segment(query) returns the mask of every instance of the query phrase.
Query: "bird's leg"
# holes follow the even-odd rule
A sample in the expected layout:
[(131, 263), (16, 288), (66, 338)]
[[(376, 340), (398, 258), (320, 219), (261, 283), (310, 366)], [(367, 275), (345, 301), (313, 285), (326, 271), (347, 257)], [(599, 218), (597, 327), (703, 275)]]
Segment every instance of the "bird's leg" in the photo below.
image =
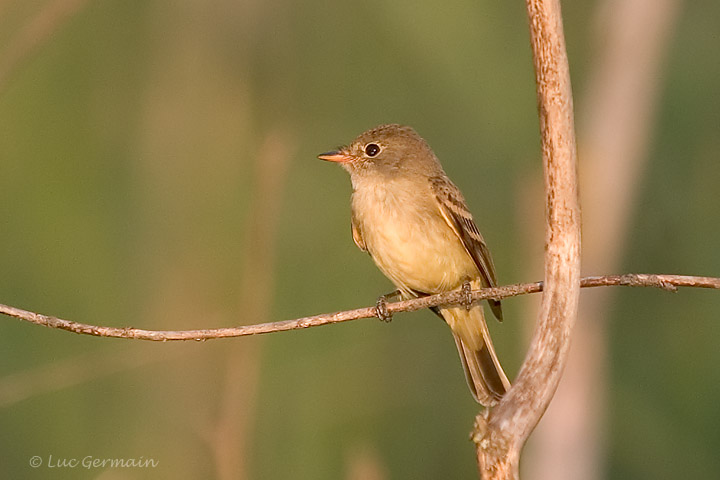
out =
[(398, 289), (388, 294), (379, 297), (376, 303), (376, 314), (380, 320), (386, 323), (392, 321), (392, 314), (388, 311), (387, 307), (387, 303), (389, 299), (395, 299), (399, 297), (401, 293)]
[(462, 285), (462, 292), (464, 296), (461, 305), (465, 306), (466, 310), (470, 310), (472, 305), (472, 290), (470, 282), (466, 280)]

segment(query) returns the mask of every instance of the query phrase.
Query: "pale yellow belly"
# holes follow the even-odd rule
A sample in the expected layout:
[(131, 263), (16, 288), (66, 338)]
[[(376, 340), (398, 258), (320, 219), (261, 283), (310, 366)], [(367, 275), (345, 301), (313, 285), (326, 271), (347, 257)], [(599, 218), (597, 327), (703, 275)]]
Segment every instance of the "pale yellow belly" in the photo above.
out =
[(416, 290), (429, 293), (435, 293), (454, 289), (460, 287), (464, 281), (477, 278), (479, 273), (475, 264), (457, 236), (439, 213), (431, 208), (414, 208), (411, 201), (400, 197), (374, 204), (383, 205), (382, 209), (375, 209), (373, 216), (360, 215), (359, 221), (362, 235), (369, 252), (382, 272), (401, 290)]

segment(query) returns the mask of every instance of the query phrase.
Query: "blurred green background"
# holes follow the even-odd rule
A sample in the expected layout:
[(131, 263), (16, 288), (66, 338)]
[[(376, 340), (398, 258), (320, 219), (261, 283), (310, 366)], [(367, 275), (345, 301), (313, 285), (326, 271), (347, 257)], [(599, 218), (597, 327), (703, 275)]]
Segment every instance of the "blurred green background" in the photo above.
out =
[[(532, 64), (523, 2), (439, 2), (81, 1), (13, 1), (0, 3), (0, 302), (85, 323), (153, 329), (211, 328), (286, 319), (370, 305), (393, 288), (350, 240), (347, 173), (314, 157), (379, 123), (398, 122), (413, 125), (429, 142), (463, 192), (493, 252), (501, 284), (538, 280), (543, 247), (539, 141)], [(79, 336), (2, 318), (0, 342), (0, 477), (6, 478), (125, 478), (400, 479), (477, 478), (473, 447), (467, 438), (477, 409), (468, 392), (448, 329), (428, 311), (396, 316), (390, 325), (371, 320), (266, 336), (195, 343), (149, 343)], [(608, 410), (603, 426), (607, 444), (602, 469), (606, 478), (720, 478), (720, 296), (712, 291), (619, 289), (610, 308)], [(621, 271), (720, 276), (720, 2), (701, 0), (682, 4), (665, 53), (647, 166), (635, 196)], [(564, 4), (565, 26), (578, 111), (582, 109), (588, 73), (596, 59), (593, 41), (600, 2), (581, 0)], [(491, 326), (499, 354), (512, 379), (522, 360), (538, 297), (505, 300), (505, 323)], [(155, 469), (49, 468), (50, 455), (56, 461), (77, 458), (152, 458), (160, 463)], [(45, 464), (33, 470), (28, 461), (37, 454)]]

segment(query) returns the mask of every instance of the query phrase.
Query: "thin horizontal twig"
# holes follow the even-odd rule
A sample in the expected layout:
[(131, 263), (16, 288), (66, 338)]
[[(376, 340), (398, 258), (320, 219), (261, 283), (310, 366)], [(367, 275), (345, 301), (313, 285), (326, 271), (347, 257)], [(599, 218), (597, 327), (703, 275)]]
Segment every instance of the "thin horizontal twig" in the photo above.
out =
[[(201, 341), (219, 338), (225, 338), (302, 329), (378, 316), (376, 307), (368, 307), (277, 322), (198, 330), (147, 330), (131, 327), (107, 327), (76, 322), (0, 304), (0, 313), (35, 324), (85, 335), (155, 341), (160, 342), (184, 340), (194, 340)], [(675, 291), (677, 287), (720, 288), (720, 278), (679, 275), (629, 274), (586, 277), (582, 279), (582, 287), (600, 287), (621, 285), (635, 287), (654, 287)], [(466, 299), (464, 292), (458, 290), (450, 292), (387, 304), (388, 313), (410, 312), (440, 305), (463, 304)], [(517, 284), (471, 291), (472, 302), (490, 299), (500, 299), (542, 291), (542, 282)]]
[[(85, 335), (155, 341), (185, 341), (189, 340), (202, 341), (213, 339), (245, 336), (300, 329), (367, 318), (378, 317), (376, 307), (368, 307), (283, 321), (233, 327), (175, 331), (148, 330), (131, 327), (113, 327), (85, 324), (29, 311), (6, 305), (0, 304), (0, 314), (12, 317), (38, 325), (64, 330)], [(619, 286), (654, 287), (675, 292), (678, 287), (690, 287), (720, 289), (720, 278), (661, 274), (627, 274), (623, 275), (594, 276), (582, 278), (581, 287)], [(386, 307), (390, 314), (413, 311), (441, 305), (463, 304), (466, 300), (465, 292), (459, 290), (430, 296), (390, 303)], [(475, 290), (470, 293), (473, 302), (489, 299), (500, 299), (542, 291), (542, 282), (536, 282)]]

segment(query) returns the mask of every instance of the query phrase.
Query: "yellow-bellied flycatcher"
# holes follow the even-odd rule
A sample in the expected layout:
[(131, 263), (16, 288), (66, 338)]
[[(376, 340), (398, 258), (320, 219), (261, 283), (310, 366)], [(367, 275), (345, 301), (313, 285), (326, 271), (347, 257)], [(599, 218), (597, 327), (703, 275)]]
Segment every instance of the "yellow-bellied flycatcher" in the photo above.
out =
[[(483, 238), (475, 224), (459, 189), (450, 181), (429, 145), (410, 127), (392, 124), (377, 127), (362, 134), (347, 146), (319, 155), (321, 159), (339, 163), (350, 173), (352, 188), (352, 235), (357, 246), (370, 254), (379, 268), (397, 287), (404, 297), (409, 298), (453, 290), (469, 284), (473, 289), (496, 286), (496, 275), (490, 254)], [(469, 387), (475, 399), (485, 406), (495, 405), (510, 385), (493, 348), (481, 305), (475, 305), (469, 308), (463, 306), (441, 307), (432, 309), (445, 320), (452, 330), (463, 364)], [(497, 319), (502, 320), (501, 303), (491, 299), (490, 306)]]

